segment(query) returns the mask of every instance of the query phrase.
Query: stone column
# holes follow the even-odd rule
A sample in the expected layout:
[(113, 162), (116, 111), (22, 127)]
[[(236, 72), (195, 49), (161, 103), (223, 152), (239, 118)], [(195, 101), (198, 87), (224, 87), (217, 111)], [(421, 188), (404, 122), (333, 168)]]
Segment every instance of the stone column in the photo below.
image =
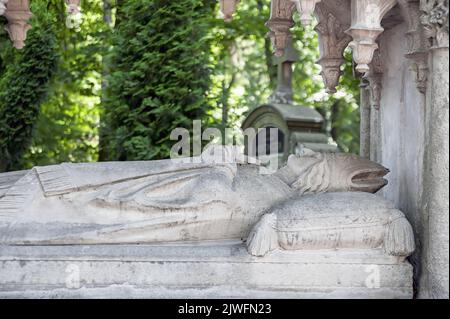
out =
[(380, 113), (380, 109), (373, 106), (371, 106), (370, 117), (370, 160), (377, 162), (381, 162), (381, 145), (380, 141), (381, 137), (381, 132)]
[(382, 82), (384, 70), (380, 52), (378, 49), (374, 54), (370, 66), (370, 70), (364, 76), (364, 78), (369, 84), (368, 88), (370, 93), (370, 160), (381, 163), (382, 160), (381, 155), (382, 150), (381, 147), (381, 110), (380, 110), (382, 94)]
[(428, 249), (426, 254), (427, 264), (429, 296), (439, 298), (449, 298), (449, 140), (449, 72), (449, 54), (448, 47), (431, 48), (431, 90), (429, 108), (429, 115), (428, 142), (426, 147), (424, 193), (424, 206), (429, 225)]
[(361, 79), (360, 90), (360, 156), (369, 159), (371, 150), (370, 147), (370, 138), (371, 124), (370, 126), (371, 118), (371, 110), (370, 91), (368, 87), (368, 83)]
[(448, 1), (437, 0), (435, 1), (423, 1), (422, 9), (426, 12), (422, 20), (431, 45), (430, 52), (430, 65), (428, 101), (427, 105), (428, 125), (427, 140), (425, 154), (424, 189), (422, 202), (425, 215), (428, 219), (428, 228), (426, 241), (424, 278), (422, 282), (422, 297), (439, 298), (449, 298), (449, 140), (449, 64)]

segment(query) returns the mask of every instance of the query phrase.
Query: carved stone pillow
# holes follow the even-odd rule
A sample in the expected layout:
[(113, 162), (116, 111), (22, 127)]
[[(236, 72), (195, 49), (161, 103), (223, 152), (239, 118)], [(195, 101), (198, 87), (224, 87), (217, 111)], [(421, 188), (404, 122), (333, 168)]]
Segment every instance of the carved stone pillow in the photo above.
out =
[(346, 193), (325, 193), (292, 198), (272, 208), (253, 229), (248, 238), (248, 248), (251, 255), (262, 256), (272, 250), (279, 248), (287, 250), (353, 249), (372, 249), (383, 248), (387, 254), (398, 256), (409, 256), (415, 249), (412, 228), (402, 212), (396, 209), (392, 203), (378, 196), (372, 194), (359, 192), (348, 192)]

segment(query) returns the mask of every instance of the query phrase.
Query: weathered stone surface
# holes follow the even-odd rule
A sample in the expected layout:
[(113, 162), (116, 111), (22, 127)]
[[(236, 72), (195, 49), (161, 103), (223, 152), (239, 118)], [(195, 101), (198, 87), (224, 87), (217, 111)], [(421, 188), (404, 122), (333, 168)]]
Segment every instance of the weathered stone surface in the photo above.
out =
[[(21, 178), (11, 184), (0, 199), (0, 241), (5, 244), (105, 244), (146, 243), (197, 240), (239, 239), (246, 237), (251, 228), (270, 207), (295, 195), (342, 191), (358, 191), (375, 192), (386, 184), (384, 177), (389, 170), (373, 162), (349, 154), (323, 154), (310, 151), (300, 156), (292, 155), (289, 159), (287, 165), (272, 175), (262, 175), (258, 165), (241, 165), (235, 162), (215, 163), (208, 152), (204, 153), (199, 163), (184, 163), (170, 160), (124, 163), (67, 164), (45, 167), (36, 167)], [(9, 175), (0, 175), (0, 179), (12, 181)]]
[(408, 263), (400, 262), (396, 257), (386, 256), (381, 250), (368, 250), (293, 252), (277, 251), (266, 257), (259, 258), (248, 255), (242, 243), (229, 241), (221, 243), (149, 246), (145, 245), (121, 246), (70, 246), (0, 247), (0, 297), (61, 298), (222, 298), (412, 298), (412, 268)]
[[(239, 164), (241, 158), (216, 164), (214, 148), (205, 150), (197, 164), (170, 160), (126, 163), (66, 164), (48, 167), (37, 167), (25, 173), (0, 175), (0, 184), (3, 188), (0, 200), (0, 297), (179, 297), (328, 298), (410, 298), (412, 293), (411, 266), (403, 259), (410, 251), (403, 252), (402, 239), (411, 240), (407, 222), (397, 223), (405, 217), (390, 204), (370, 194), (361, 194), (356, 191), (375, 192), (386, 184), (384, 177), (389, 170), (373, 162), (349, 154), (321, 154), (305, 149), (301, 155), (291, 155), (286, 165), (273, 175), (262, 175), (258, 165)], [(254, 225), (265, 221), (266, 217), (278, 214), (278, 228), (296, 226), (297, 212), (304, 214), (304, 226), (318, 229), (311, 240), (310, 229), (298, 231), (314, 245), (300, 243), (289, 246), (288, 239), (258, 231), (262, 240), (276, 242), (267, 257), (254, 257), (248, 253), (243, 242)], [(337, 237), (321, 228), (323, 222), (335, 230)], [(282, 207), (291, 207), (290, 215), (279, 214)], [(225, 156), (240, 155), (225, 147)], [(357, 200), (357, 206), (347, 204)], [(248, 242), (255, 242), (251, 235)]]
[(263, 256), (275, 249), (296, 250), (347, 249), (373, 249), (382, 248), (387, 255), (406, 257), (410, 255), (415, 249), (413, 230), (402, 212), (396, 209), (391, 202), (372, 194), (359, 192), (350, 192), (346, 193), (328, 193), (292, 198), (273, 207), (269, 211), (254, 228), (248, 239), (249, 254)]
[(432, 84), (431, 101), (429, 108), (429, 115), (430, 123), (427, 140), (425, 163), (424, 190), (423, 208), (428, 218), (428, 235), (425, 239), (425, 260), (426, 286), (428, 297), (449, 299), (449, 139), (449, 97), (448, 93), (449, 85), (449, 53), (448, 48), (434, 48), (431, 53), (432, 63), (431, 80)]
[(371, 133), (371, 111), (370, 94), (367, 81), (362, 80), (360, 86), (360, 155), (361, 157), (369, 159), (371, 150), (371, 139), (370, 135)]
[(356, 70), (364, 74), (370, 71), (369, 65), (372, 61), (375, 52), (378, 48), (376, 41), (378, 37), (384, 30), (381, 25), (381, 22), (386, 13), (395, 6), (396, 2), (395, 0), (352, 0), (351, 7), (352, 12), (351, 19), (351, 26), (347, 32), (352, 36), (353, 40), (349, 45), (353, 51), (353, 57), (356, 63), (357, 63)]
[[(389, 175), (389, 185), (382, 191), (385, 197), (394, 201), (410, 220), (416, 233), (417, 249), (411, 260), (415, 267), (415, 276), (419, 292), (418, 297), (448, 298), (448, 141), (448, 1), (421, 1), (422, 12), (418, 12), (418, 1), (405, 1), (400, 2), (405, 22), (384, 32), (379, 38), (381, 54), (385, 72), (382, 79), (383, 90), (380, 101), (379, 120), (375, 125), (371, 125), (371, 152), (378, 155), (370, 158), (391, 168), (393, 173)], [(419, 15), (424, 27), (418, 24)], [(429, 41), (424, 42), (424, 36)]]

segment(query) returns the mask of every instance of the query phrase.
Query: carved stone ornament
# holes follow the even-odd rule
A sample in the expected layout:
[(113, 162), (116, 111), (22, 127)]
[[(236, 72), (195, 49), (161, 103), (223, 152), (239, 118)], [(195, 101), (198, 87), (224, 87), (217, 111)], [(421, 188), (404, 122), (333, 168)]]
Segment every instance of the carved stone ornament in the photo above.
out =
[(343, 26), (335, 16), (320, 3), (316, 5), (315, 11), (318, 21), (318, 23), (315, 29), (319, 36), (320, 58), (317, 62), (323, 68), (321, 73), (327, 92), (330, 93), (335, 93), (341, 73), (340, 67), (344, 62), (343, 54), (345, 49), (351, 40), (351, 37), (345, 33), (346, 26)]
[(280, 57), (284, 55), (284, 51), (291, 35), (290, 30), (294, 25), (293, 14), (295, 11), (295, 3), (290, 0), (271, 0), (271, 13), (270, 18), (265, 25), (270, 29), (269, 36), (271, 39), (275, 52), (275, 56)]
[(297, 11), (298, 11), (300, 15), (300, 19), (301, 23), (305, 26), (311, 24), (312, 19), (312, 15), (314, 12), (315, 7), (317, 3), (321, 2), (321, 0), (290, 0), (296, 3)]
[(238, 4), (240, 0), (220, 0), (220, 9), (223, 16), (223, 18), (226, 22), (230, 22), (232, 19), (233, 15), (236, 11), (237, 4)]
[(381, 25), (381, 20), (388, 11), (394, 7), (397, 1), (395, 0), (352, 0), (351, 5), (352, 18), (351, 21), (351, 26), (347, 31), (348, 34), (352, 36), (353, 40), (349, 45), (353, 51), (353, 57), (357, 65), (356, 70), (363, 74), (369, 72), (369, 65), (373, 58), (374, 53), (378, 48), (376, 41), (377, 38), (384, 30)]
[(27, 32), (31, 27), (27, 22), (31, 18), (32, 14), (29, 8), (29, 0), (9, 0), (5, 14), (4, 14), (8, 21), (8, 24), (6, 28), (12, 41), (15, 48), (20, 49), (24, 48)]
[(365, 74), (364, 78), (368, 80), (369, 84), (370, 97), (372, 109), (373, 107), (376, 111), (380, 109), (380, 105), (382, 93), (382, 86), (383, 68), (382, 64), (379, 49), (374, 54), (372, 62), (370, 66), (370, 71)]
[(0, 15), (3, 15), (5, 13), (6, 9), (6, 5), (8, 1), (9, 0), (0, 0)]
[(425, 29), (425, 34), (426, 38), (430, 40), (430, 45), (435, 48), (445, 47), (448, 48), (449, 44), (449, 0), (421, 0), (421, 8), (424, 13), (421, 17), (421, 21)]
[(408, 29), (406, 33), (407, 47), (408, 52), (405, 56), (412, 61), (411, 69), (415, 74), (416, 82), (419, 92), (426, 93), (428, 73), (428, 48), (429, 46), (425, 38), (424, 29), (421, 24), (421, 17), (422, 13), (420, 9), (420, 0), (398, 0), (403, 17), (407, 23)]

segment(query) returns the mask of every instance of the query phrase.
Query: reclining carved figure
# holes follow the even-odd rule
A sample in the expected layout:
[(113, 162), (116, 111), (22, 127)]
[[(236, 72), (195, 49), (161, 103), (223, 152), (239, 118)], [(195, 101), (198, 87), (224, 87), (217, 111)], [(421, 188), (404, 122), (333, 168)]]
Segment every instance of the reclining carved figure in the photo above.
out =
[[(65, 164), (43, 167), (36, 167), (28, 171), (0, 174), (0, 243), (18, 245), (53, 245), (159, 243), (232, 239), (246, 239), (251, 232), (248, 242), (250, 254), (263, 255), (275, 248), (298, 249), (308, 248), (301, 240), (297, 244), (287, 245), (288, 240), (276, 232), (285, 228), (280, 207), (291, 205), (294, 201), (312, 194), (342, 192), (363, 192), (374, 193), (386, 185), (385, 176), (389, 171), (380, 165), (353, 155), (343, 154), (322, 154), (309, 151), (302, 156), (291, 155), (286, 166), (271, 175), (261, 175), (258, 165), (235, 162), (216, 163), (201, 155), (197, 162), (185, 163), (174, 160), (77, 164)], [(345, 243), (340, 243), (334, 248), (345, 247)], [(400, 212), (399, 218), (405, 218)], [(268, 237), (266, 229), (270, 229)], [(328, 239), (330, 234), (324, 233)]]

